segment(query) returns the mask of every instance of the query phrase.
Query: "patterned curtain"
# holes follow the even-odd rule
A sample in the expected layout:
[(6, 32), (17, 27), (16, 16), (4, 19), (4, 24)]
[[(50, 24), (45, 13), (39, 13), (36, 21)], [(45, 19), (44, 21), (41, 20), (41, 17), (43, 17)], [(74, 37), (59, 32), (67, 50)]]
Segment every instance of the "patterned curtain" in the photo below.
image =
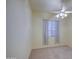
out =
[[(54, 37), (55, 39), (55, 43), (59, 43), (59, 20), (53, 20), (51, 21), (52, 23), (51, 27), (52, 25), (51, 30), (52, 28), (51, 33), (51, 37)], [(53, 29), (54, 29), (54, 30), (53, 31)]]

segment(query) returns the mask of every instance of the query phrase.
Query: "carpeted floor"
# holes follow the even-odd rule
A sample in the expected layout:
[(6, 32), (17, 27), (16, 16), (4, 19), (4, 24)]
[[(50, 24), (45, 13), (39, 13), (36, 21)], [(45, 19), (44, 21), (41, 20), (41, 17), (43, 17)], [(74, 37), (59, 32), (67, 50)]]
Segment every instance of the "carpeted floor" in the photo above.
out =
[(51, 48), (46, 48), (36, 49), (32, 50), (32, 52), (30, 56), (30, 59), (72, 59), (72, 49), (68, 47), (49, 47)]

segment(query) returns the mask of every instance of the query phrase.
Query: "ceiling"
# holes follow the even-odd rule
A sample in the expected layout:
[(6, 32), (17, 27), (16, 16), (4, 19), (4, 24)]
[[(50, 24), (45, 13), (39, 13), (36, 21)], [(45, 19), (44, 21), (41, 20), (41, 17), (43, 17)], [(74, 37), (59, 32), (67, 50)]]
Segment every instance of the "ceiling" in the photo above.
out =
[(48, 12), (56, 11), (61, 9), (62, 5), (66, 7), (66, 10), (71, 11), (72, 9), (72, 1), (70, 0), (30, 0), (31, 7), (33, 11), (37, 11)]

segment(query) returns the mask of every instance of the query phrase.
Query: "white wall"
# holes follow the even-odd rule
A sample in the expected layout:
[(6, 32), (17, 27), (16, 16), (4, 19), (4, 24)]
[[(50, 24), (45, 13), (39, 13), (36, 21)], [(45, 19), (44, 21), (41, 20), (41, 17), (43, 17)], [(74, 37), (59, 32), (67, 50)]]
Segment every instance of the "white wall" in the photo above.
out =
[[(48, 19), (51, 17), (55, 16), (55, 14), (45, 13), (44, 12), (35, 12), (35, 11), (33, 12), (32, 16), (33, 16), (33, 20), (32, 21), (33, 21), (32, 27), (33, 26), (33, 40), (32, 40), (32, 47), (33, 49), (37, 49), (37, 48), (44, 48), (44, 47), (53, 47), (53, 46), (60, 46), (60, 45), (69, 45), (69, 38), (71, 43), (71, 32), (69, 31), (69, 26), (70, 26), (70, 29), (71, 29), (71, 19), (70, 19), (71, 17), (70, 18), (69, 17), (65, 19), (60, 21), (60, 43), (59, 44), (55, 44), (55, 40), (49, 39), (49, 41), (48, 41), (48, 45), (43, 45), (43, 27), (42, 26), (43, 23), (42, 23), (43, 20)], [(69, 25), (68, 23), (70, 23)], [(66, 22), (65, 22), (66, 19)], [(69, 34), (70, 33), (70, 35)], [(68, 36), (70, 36), (68, 37)], [(68, 21), (69, 21), (69, 22)], [(69, 37), (70, 37), (70, 38)]]
[(6, 54), (7, 58), (14, 57), (17, 59), (28, 59), (29, 55), (31, 51), (31, 36), (32, 32), (31, 28), (32, 30), (31, 22), (32, 18), (31, 20), (32, 15), (31, 17), (31, 11), (28, 0), (6, 0), (7, 5), (6, 6), (6, 14), (7, 12), (6, 17), (6, 24), (7, 22), (6, 26), (7, 30), (6, 28), (7, 35), (6, 33)]
[(67, 18), (65, 18), (62, 22), (63, 26), (62, 24), (63, 28), (63, 35), (64, 43), (71, 47), (72, 47), (72, 14), (69, 14)]

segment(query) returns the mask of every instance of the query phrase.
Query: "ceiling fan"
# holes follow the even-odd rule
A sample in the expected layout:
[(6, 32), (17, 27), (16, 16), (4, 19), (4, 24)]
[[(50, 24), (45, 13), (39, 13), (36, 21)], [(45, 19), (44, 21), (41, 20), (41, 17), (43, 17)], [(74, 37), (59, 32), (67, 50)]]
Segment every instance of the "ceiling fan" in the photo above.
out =
[(72, 11), (66, 11), (68, 8), (64, 6), (64, 4), (65, 0), (60, 1), (62, 2), (62, 5), (60, 10), (58, 11), (53, 11), (53, 13), (57, 13), (56, 17), (58, 18), (62, 18), (63, 20), (63, 18), (68, 16), (69, 13), (72, 13)]
[(57, 11), (58, 14), (56, 16), (58, 19), (59, 17), (63, 19), (65, 16), (66, 18), (69, 13), (72, 13), (72, 11), (66, 11), (65, 7), (62, 7), (62, 8), (59, 12)]

